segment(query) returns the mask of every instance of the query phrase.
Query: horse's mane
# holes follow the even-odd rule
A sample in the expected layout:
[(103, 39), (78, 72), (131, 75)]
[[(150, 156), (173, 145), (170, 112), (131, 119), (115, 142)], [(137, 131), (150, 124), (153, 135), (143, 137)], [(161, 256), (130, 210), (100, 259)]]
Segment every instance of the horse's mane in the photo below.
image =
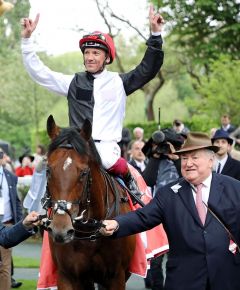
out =
[(48, 155), (50, 155), (53, 151), (62, 146), (66, 146), (71, 145), (80, 155), (84, 155), (86, 154), (91, 157), (91, 159), (101, 166), (102, 162), (100, 156), (97, 151), (96, 147), (93, 140), (91, 138), (89, 141), (89, 147), (85, 139), (81, 137), (80, 133), (80, 129), (74, 127), (70, 127), (68, 128), (62, 128), (58, 136), (49, 144), (48, 151)]

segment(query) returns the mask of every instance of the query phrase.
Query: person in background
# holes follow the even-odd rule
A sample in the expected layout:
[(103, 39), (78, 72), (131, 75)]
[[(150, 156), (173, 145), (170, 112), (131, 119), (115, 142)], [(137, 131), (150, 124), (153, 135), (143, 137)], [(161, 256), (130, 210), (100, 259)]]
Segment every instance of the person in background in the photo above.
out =
[(40, 161), (40, 163), (42, 162), (42, 158), (44, 158), (46, 154), (46, 150), (45, 146), (44, 146), (41, 144), (39, 144), (38, 146), (37, 144), (36, 151), (34, 154), (34, 159), (32, 163), (33, 168), (36, 168), (38, 165)]
[(186, 136), (189, 132), (190, 131), (184, 124), (181, 120), (177, 119), (176, 118), (173, 122), (173, 129), (176, 133), (180, 134), (184, 137), (186, 138)]
[(144, 154), (142, 151), (143, 146), (144, 148), (145, 143), (142, 141), (135, 140), (130, 143), (129, 150), (130, 158), (128, 162), (131, 165), (141, 173), (145, 170), (147, 162)]
[[(22, 218), (22, 209), (20, 200), (18, 196), (17, 189), (17, 177), (12, 173), (5, 168), (5, 164), (4, 153), (1, 147), (0, 150), (0, 205), (1, 227), (3, 229), (5, 225), (6, 227), (11, 226), (19, 222)], [(0, 254), (2, 262), (0, 269), (0, 290), (6, 290), (10, 289), (11, 284), (10, 283), (11, 279), (12, 267), (12, 252), (11, 248), (6, 249), (0, 245)], [(21, 285), (17, 284), (19, 288)], [(21, 283), (20, 281), (15, 283)], [(13, 282), (13, 286), (17, 286), (14, 284)]]
[(144, 141), (144, 129), (140, 127), (135, 127), (133, 130), (133, 139), (136, 140), (145, 142)]
[(69, 120), (70, 126), (75, 126), (81, 128), (85, 119), (89, 119), (92, 124), (92, 137), (102, 160), (103, 167), (110, 173), (114, 175), (122, 176), (128, 188), (136, 194), (140, 194), (135, 181), (131, 174), (126, 161), (121, 155), (121, 151), (117, 143), (121, 140), (122, 134), (122, 125), (125, 113), (126, 97), (138, 89), (142, 87), (156, 76), (162, 66), (163, 60), (162, 42), (161, 33), (164, 21), (162, 17), (159, 13), (154, 11), (153, 5), (151, 5), (149, 11), (149, 18), (151, 35), (147, 42), (147, 48), (144, 56), (139, 65), (129, 72), (120, 74), (108, 71), (105, 67), (114, 61), (115, 55), (115, 46), (113, 40), (110, 35), (97, 31), (83, 36), (78, 43), (83, 55), (86, 71), (70, 75), (54, 72), (44, 65), (35, 53), (31, 36), (38, 23), (40, 15), (38, 14), (33, 22), (30, 18), (22, 18), (22, 50), (23, 62), (28, 73), (34, 81), (51, 91), (67, 97), (69, 109)]
[(215, 172), (230, 176), (238, 180), (240, 180), (240, 161), (234, 159), (230, 156), (231, 148), (233, 143), (233, 139), (229, 137), (229, 134), (225, 131), (221, 129), (217, 129), (215, 133), (211, 140), (212, 140), (212, 144), (219, 147), (220, 148), (218, 152), (216, 154), (216, 159)]
[(131, 133), (129, 129), (124, 127), (122, 130), (122, 137), (120, 142), (118, 142), (118, 144), (121, 150), (121, 157), (122, 157), (126, 160), (128, 160), (128, 155), (129, 157), (128, 150), (128, 146), (131, 141)]
[(220, 129), (225, 130), (223, 131), (227, 131), (228, 134), (232, 133), (236, 128), (235, 126), (231, 124), (231, 119), (229, 115), (225, 114), (221, 116), (221, 121), (220, 119), (221, 124)]
[(117, 238), (142, 232), (162, 223), (169, 239), (169, 249), (166, 270), (165, 290), (240, 290), (239, 272), (240, 274), (239, 251), (236, 247), (240, 244), (240, 216), (239, 212), (240, 198), (240, 181), (225, 175), (212, 173), (215, 159), (215, 154), (220, 148), (211, 144), (211, 140), (205, 133), (191, 132), (187, 135), (187, 139), (181, 149), (175, 152), (181, 159), (182, 178), (159, 189), (152, 201), (144, 207), (136, 211), (118, 216), (111, 220), (103, 221), (105, 227), (101, 227), (101, 234)]
[(18, 166), (15, 170), (15, 174), (19, 177), (23, 177), (29, 175), (33, 175), (34, 169), (32, 163), (34, 159), (34, 156), (27, 154), (25, 154), (19, 157), (20, 166)]

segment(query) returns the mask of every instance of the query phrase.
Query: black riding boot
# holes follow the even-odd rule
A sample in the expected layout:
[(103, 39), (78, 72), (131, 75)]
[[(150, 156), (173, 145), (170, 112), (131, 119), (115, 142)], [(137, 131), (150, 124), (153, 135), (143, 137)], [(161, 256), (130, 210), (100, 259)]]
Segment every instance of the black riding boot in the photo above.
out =
[[(126, 175), (125, 177), (124, 175), (124, 180), (130, 192), (131, 193), (132, 193), (140, 199), (142, 195), (142, 194), (139, 190), (135, 180), (134, 179), (130, 172), (129, 171)], [(133, 204), (136, 204), (137, 203), (133, 196), (130, 194)]]

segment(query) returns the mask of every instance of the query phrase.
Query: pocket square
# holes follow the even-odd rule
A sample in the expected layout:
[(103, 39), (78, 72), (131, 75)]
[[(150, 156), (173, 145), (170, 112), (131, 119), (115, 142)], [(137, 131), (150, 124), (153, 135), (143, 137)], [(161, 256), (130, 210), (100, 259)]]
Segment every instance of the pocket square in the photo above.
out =
[(231, 239), (229, 245), (229, 250), (234, 254), (236, 254), (237, 248), (236, 242), (235, 244)]

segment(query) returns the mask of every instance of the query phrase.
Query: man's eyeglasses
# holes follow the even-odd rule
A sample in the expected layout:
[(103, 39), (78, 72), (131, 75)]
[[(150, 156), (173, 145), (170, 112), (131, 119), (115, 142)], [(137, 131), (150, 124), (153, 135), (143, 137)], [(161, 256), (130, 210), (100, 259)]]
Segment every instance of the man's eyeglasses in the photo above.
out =
[(83, 38), (89, 38), (97, 40), (97, 39), (101, 40), (106, 41), (106, 40), (105, 36), (99, 33), (100, 34), (92, 34), (84, 35)]

